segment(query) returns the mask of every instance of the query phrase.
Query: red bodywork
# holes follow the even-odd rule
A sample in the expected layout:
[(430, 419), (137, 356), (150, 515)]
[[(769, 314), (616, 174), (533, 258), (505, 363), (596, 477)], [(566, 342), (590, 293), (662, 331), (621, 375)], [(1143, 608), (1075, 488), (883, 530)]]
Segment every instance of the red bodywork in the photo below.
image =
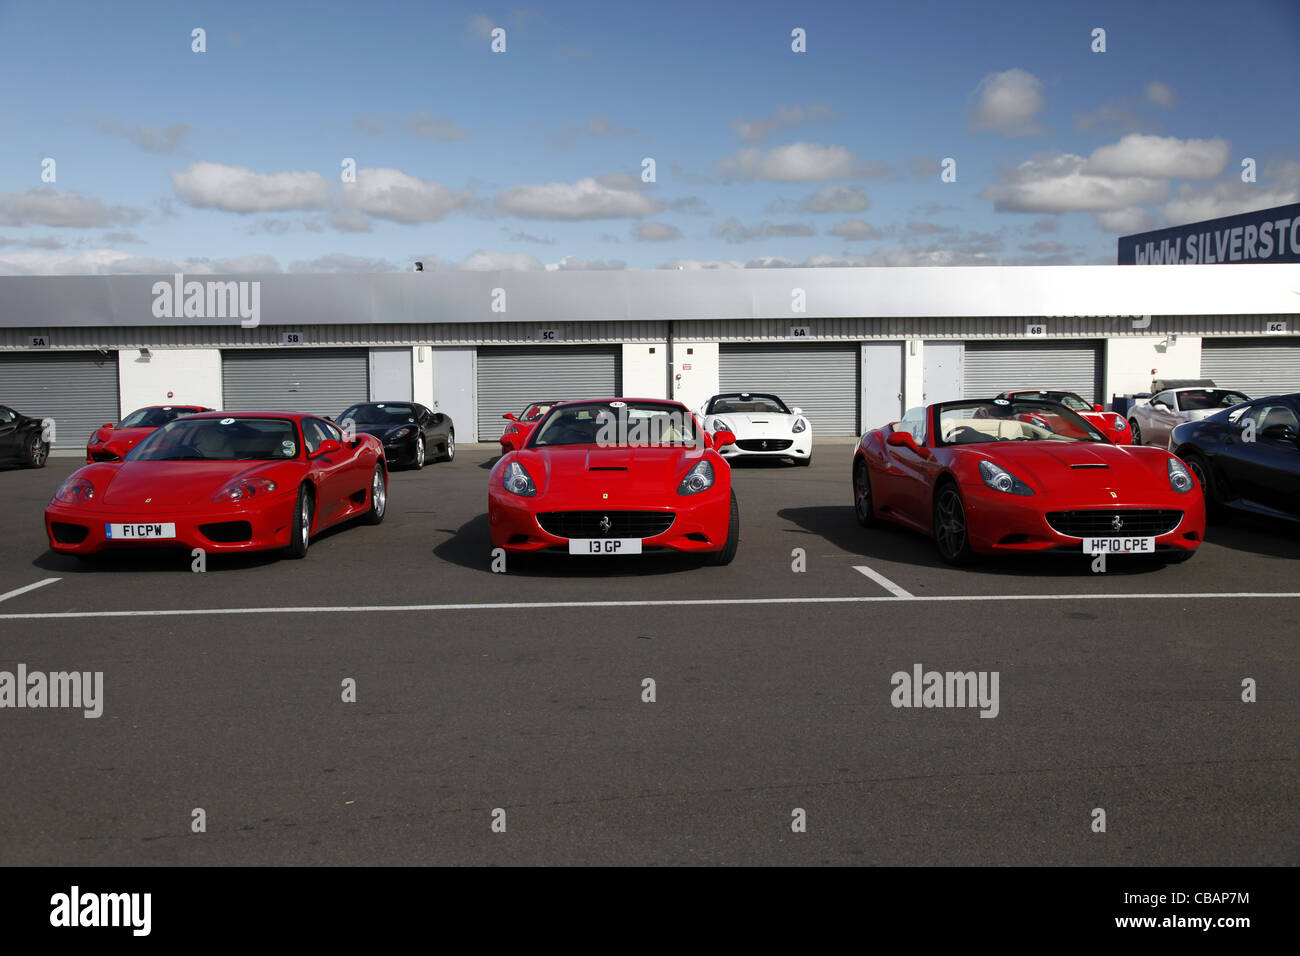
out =
[[(86, 462), (105, 461), (120, 461), (128, 451), (160, 426), (156, 425), (141, 427), (124, 427), (120, 425), (106, 424), (94, 432), (87, 441)], [(153, 411), (175, 411), (181, 414), (190, 414), (206, 412), (213, 410), (204, 406), (184, 405), (169, 405), (165, 406), (151, 406), (137, 410), (124, 418), (125, 421), (142, 412)]]
[[(1048, 512), (1096, 511), (1105, 519), (1117, 511), (1156, 509), (1182, 512), (1181, 520), (1166, 534), (1154, 535), (1157, 553), (1193, 552), (1203, 538), (1206, 520), (1202, 490), (1195, 483), (1189, 492), (1178, 493), (1170, 486), (1167, 461), (1174, 456), (1162, 449), (1144, 446), (1118, 446), (1104, 442), (1004, 441), (951, 445), (936, 443), (936, 405), (924, 409), (925, 432), (920, 445), (889, 445), (896, 422), (865, 433), (855, 450), (854, 467), (866, 462), (875, 516), (933, 536), (936, 495), (941, 483), (955, 479), (963, 502), (971, 550), (982, 554), (1063, 551), (1081, 554), (1081, 537), (1059, 533), (1048, 523)], [(981, 459), (997, 464), (1029, 486), (1033, 495), (1014, 494), (989, 488), (979, 473)]]
[[(684, 552), (717, 552), (725, 548), (730, 524), (731, 481), (730, 466), (706, 438), (707, 447), (681, 446), (572, 445), (532, 447), (536, 426), (529, 433), (528, 445), (502, 455), (492, 470), (489, 483), (489, 517), (492, 546), (511, 552), (535, 552), (553, 548), (567, 552), (569, 539), (545, 531), (537, 515), (558, 512), (655, 512), (674, 516), (666, 532), (642, 538), (643, 550), (669, 549)], [(677, 493), (684, 476), (704, 457), (714, 469), (715, 483), (706, 491), (686, 496)], [(536, 496), (524, 497), (506, 490), (502, 477), (513, 460), (525, 467), (536, 486)], [(698, 433), (706, 435), (700, 422), (680, 403), (654, 399), (594, 399), (590, 401), (654, 402), (692, 422)], [(551, 414), (566, 406), (560, 402)]]
[[(79, 505), (52, 499), (44, 514), (50, 548), (57, 553), (87, 555), (109, 548), (172, 547), (201, 548), (208, 552), (242, 552), (284, 548), (288, 543), (300, 487), (310, 484), (315, 502), (311, 528), (313, 534), (371, 510), (371, 483), (376, 463), (385, 468), (382, 444), (373, 436), (361, 434), (338, 449), (308, 458), (302, 423), (313, 418), (327, 426), (331, 435), (339, 432), (332, 423), (299, 413), (225, 411), (192, 416), (196, 418), (262, 418), (290, 420), (298, 440), (295, 457), (271, 460), (193, 460), (96, 462), (82, 467), (67, 479), (88, 479), (94, 486), (94, 498)], [(174, 539), (110, 540), (105, 527), (112, 524), (175, 523)], [(277, 489), (241, 502), (215, 502), (214, 496), (235, 479), (270, 479)]]
[(510, 451), (512, 446), (508, 442), (505, 435), (516, 435), (520, 446), (528, 441), (528, 436), (557, 402), (535, 402), (528, 405), (520, 415), (508, 414), (503, 417), (511, 422), (499, 440), (504, 454)]
[(1037, 390), (1033, 389), (1021, 389), (1002, 393), (997, 397), (1014, 398), (1030, 398), (1041, 391), (1058, 392), (1066, 392), (1088, 407), (1088, 411), (1072, 408), (1075, 413), (1098, 429), (1111, 441), (1117, 445), (1132, 445), (1132, 435), (1124, 416), (1117, 413), (1097, 410), (1093, 405), (1089, 405), (1075, 393), (1060, 389)]

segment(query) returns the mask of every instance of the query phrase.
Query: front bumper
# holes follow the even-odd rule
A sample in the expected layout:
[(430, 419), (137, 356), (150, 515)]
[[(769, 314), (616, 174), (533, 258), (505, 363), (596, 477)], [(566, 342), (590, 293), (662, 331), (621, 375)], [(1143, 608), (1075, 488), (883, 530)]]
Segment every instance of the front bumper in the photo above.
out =
[[(256, 506), (194, 509), (168, 509), (153, 513), (128, 512), (123, 510), (74, 506), (55, 501), (45, 509), (45, 522), (50, 549), (62, 554), (87, 555), (109, 550), (176, 548), (201, 549), (210, 553), (230, 553), (277, 549), (287, 546), (297, 499), (296, 492), (289, 495), (277, 495)], [(109, 539), (106, 534), (106, 524), (175, 523), (175, 538), (127, 540)]]
[[(807, 459), (812, 455), (811, 438), (799, 435), (792, 438), (772, 439), (755, 438), (738, 440), (736, 444), (729, 445), (717, 450), (720, 456), (728, 459), (741, 458), (796, 458)], [(761, 443), (766, 442), (772, 445), (785, 445), (785, 447), (764, 448)]]
[[(402, 466), (414, 464), (416, 459), (415, 440), (408, 438), (383, 446), (385, 460), (389, 466)], [(428, 460), (430, 450), (426, 441), (426, 460)]]

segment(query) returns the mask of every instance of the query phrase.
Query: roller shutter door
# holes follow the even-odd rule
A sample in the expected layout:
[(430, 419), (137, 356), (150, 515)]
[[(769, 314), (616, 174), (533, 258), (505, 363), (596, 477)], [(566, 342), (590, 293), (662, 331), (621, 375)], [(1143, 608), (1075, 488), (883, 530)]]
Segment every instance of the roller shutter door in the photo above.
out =
[(53, 418), (55, 423), (55, 440), (53, 454), (84, 455), (85, 447), (91, 433), (103, 424), (120, 421), (118, 367), (117, 351), (53, 352), (47, 353), (0, 353), (0, 402), (30, 417)]
[(719, 392), (751, 391), (775, 394), (789, 406), (801, 408), (813, 425), (814, 436), (846, 436), (858, 434), (860, 390), (859, 386), (860, 344), (856, 343), (802, 343), (798, 345), (774, 344), (721, 344), (719, 351)]
[(1262, 341), (1258, 339), (1206, 339), (1202, 342), (1201, 377), (1213, 379), (1218, 386), (1240, 390), (1252, 397), (1263, 397), (1300, 391), (1300, 341), (1286, 340)]
[(263, 410), (290, 411), (321, 415), (336, 416), (352, 404), (369, 399), (369, 351), (364, 349), (275, 349), (223, 350), (223, 407), (232, 410)]
[(528, 402), (543, 400), (569, 400), (616, 397), (621, 394), (621, 346), (544, 346), (480, 347), (477, 356), (477, 437), (479, 442), (494, 442), (501, 436), (507, 424), (501, 416), (509, 412), (519, 413)]
[(1048, 388), (1072, 391), (1090, 403), (1101, 402), (1102, 343), (1093, 341), (1058, 341), (1044, 342), (966, 342), (964, 359), (964, 398), (988, 399), (1005, 390), (1021, 387)]

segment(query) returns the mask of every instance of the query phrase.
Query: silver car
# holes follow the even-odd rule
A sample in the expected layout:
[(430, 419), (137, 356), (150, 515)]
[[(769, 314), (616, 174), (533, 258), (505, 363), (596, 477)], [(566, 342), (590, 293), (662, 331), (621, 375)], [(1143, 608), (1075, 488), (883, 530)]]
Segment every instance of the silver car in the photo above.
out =
[(1185, 422), (1201, 420), (1219, 411), (1250, 400), (1245, 393), (1235, 390), (1218, 388), (1211, 379), (1176, 381), (1157, 381), (1153, 383), (1153, 396), (1148, 400), (1139, 399), (1129, 410), (1129, 422), (1133, 443), (1166, 447), (1172, 428)]

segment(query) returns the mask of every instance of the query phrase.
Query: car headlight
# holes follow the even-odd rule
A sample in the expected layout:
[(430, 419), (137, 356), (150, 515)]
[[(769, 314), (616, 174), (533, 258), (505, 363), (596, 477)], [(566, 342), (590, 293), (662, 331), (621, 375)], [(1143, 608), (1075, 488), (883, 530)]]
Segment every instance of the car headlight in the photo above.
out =
[(1167, 462), (1170, 485), (1174, 491), (1181, 494), (1190, 491), (1194, 484), (1192, 477), (1181, 461), (1175, 457), (1170, 457)]
[(54, 498), (59, 501), (74, 504), (86, 503), (94, 497), (94, 486), (88, 479), (73, 477), (65, 481), (56, 492)]
[(518, 461), (511, 461), (507, 466), (503, 474), (503, 483), (506, 490), (513, 494), (526, 497), (536, 496), (537, 490), (531, 477), (525, 468)]
[(395, 441), (403, 439), (411, 435), (416, 430), (413, 428), (408, 426), (400, 429), (389, 436), (389, 441)]
[(999, 466), (988, 460), (980, 460), (979, 465), (980, 475), (986, 485), (995, 490), (1007, 493), (1028, 496), (1034, 494), (1033, 490), (1018, 478)]
[(267, 478), (251, 478), (247, 479), (237, 479), (227, 484), (214, 495), (213, 501), (218, 503), (227, 502), (242, 502), (260, 495), (265, 496), (275, 491), (278, 487), (275, 481)]
[(708, 431), (715, 432), (725, 430), (734, 432), (730, 425), (725, 419), (719, 418), (714, 418)]
[(678, 490), (678, 495), (691, 495), (700, 493), (712, 487), (716, 478), (712, 465), (706, 460), (701, 460), (688, 472), (679, 485)]
[(1123, 417), (1116, 415), (1114, 421), (1113, 428), (1118, 431), (1123, 431), (1127, 429), (1127, 425), (1126, 421)]
[(807, 429), (807, 423), (804, 418), (797, 419), (792, 428), (792, 432), (796, 434), (803, 432)]

